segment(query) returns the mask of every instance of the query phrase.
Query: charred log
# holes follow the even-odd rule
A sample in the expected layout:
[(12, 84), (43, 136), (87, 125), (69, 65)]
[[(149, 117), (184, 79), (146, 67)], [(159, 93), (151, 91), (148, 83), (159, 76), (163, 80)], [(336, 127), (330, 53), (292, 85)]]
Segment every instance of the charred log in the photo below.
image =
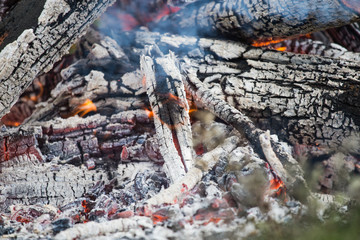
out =
[[(289, 141), (293, 144), (318, 144), (331, 147), (339, 145), (344, 138), (356, 132), (359, 126), (358, 95), (358, 83), (359, 75), (357, 62), (353, 61), (306, 55), (302, 55), (255, 48), (237, 42), (171, 35), (161, 35), (156, 33), (138, 32), (135, 38), (138, 44), (156, 44), (165, 52), (169, 50), (173, 51), (180, 56), (180, 61), (183, 61), (195, 71), (197, 76), (212, 93), (242, 111), (254, 121), (261, 129), (270, 129), (278, 134), (281, 139)], [(357, 60), (357, 55), (353, 55)]]
[[(20, 94), (27, 88), (38, 73), (50, 71), (53, 63), (59, 60), (61, 56), (67, 52), (69, 48), (92, 22), (114, 1), (104, 1), (100, 2), (92, 1), (46, 1), (20, 1), (5, 17), (1, 22), (0, 29), (1, 43), (0, 47), (1, 51), (0, 56), (1, 61), (0, 72), (1, 85), (0, 110), (0, 116), (5, 115), (16, 102)], [(76, 31), (69, 32), (70, 28)]]
[(185, 7), (185, 9), (163, 20), (161, 24), (156, 24), (153, 29), (160, 29), (166, 31), (182, 34), (213, 36), (223, 35), (246, 42), (258, 41), (267, 39), (282, 38), (299, 35), (334, 27), (345, 25), (359, 20), (359, 4), (352, 1), (329, 0), (307, 1), (274, 1), (270, 0), (264, 1), (248, 1), (226, 0), (224, 1), (198, 1)]
[[(119, 114), (115, 114), (108, 118), (97, 115), (83, 119), (76, 117), (65, 119), (56, 119), (52, 121), (33, 123), (31, 127), (23, 126), (17, 130), (2, 132), (1, 139), (2, 148), (0, 152), (1, 180), (0, 184), (3, 210), (12, 204), (33, 204), (38, 203), (59, 205), (76, 199), (82, 196), (92, 186), (99, 181), (109, 181), (116, 176), (117, 167), (119, 163), (139, 162), (162, 163), (154, 135), (153, 124), (149, 119), (145, 111), (126, 111)], [(71, 177), (66, 175), (72, 172)]]

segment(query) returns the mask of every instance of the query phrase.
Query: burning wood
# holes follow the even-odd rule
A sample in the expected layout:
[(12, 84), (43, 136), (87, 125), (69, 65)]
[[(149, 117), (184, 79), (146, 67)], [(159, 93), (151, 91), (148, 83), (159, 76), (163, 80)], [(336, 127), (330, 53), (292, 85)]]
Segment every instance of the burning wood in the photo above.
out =
[[(354, 4), (349, 10), (347, 1), (327, 0), (321, 2), (321, 7), (310, 0), (305, 1), (295, 0), (283, 2), (277, 1), (272, 2), (266, 1), (252, 1), (226, 0), (221, 2), (211, 1), (197, 1), (176, 13), (163, 20), (160, 24), (156, 24), (156, 27), (174, 33), (216, 37), (219, 34), (244, 41), (251, 42), (255, 40), (265, 41), (270, 38), (274, 40), (286, 38), (292, 36), (301, 35), (331, 27), (341, 26), (359, 20), (358, 4)], [(303, 6), (300, 11), (292, 6)]]
[(190, 119), (188, 114), (189, 108), (186, 100), (186, 96), (179, 69), (175, 67), (174, 57), (170, 57), (156, 58), (156, 66), (150, 57), (142, 56), (140, 61), (143, 74), (146, 79), (147, 91), (150, 101), (151, 106), (155, 116), (154, 120), (161, 151), (164, 158), (167, 173), (172, 182), (176, 182), (186, 174), (193, 166), (192, 133), (191, 134)]
[[(324, 17), (316, 5), (307, 6), (310, 13), (319, 13), (319, 19), (327, 20), (318, 25), (309, 20), (302, 25), (291, 26), (299, 20), (285, 14), (279, 15), (282, 21), (273, 21), (278, 16), (260, 9), (268, 6), (266, 2), (245, 1), (250, 10), (250, 23), (238, 1), (198, 1), (175, 8), (166, 1), (148, 0), (141, 11), (137, 8), (140, 1), (121, 0), (118, 4), (129, 11), (131, 21), (121, 28), (112, 27), (111, 39), (91, 29), (80, 41), (76, 55), (79, 59), (53, 72), (63, 80), (49, 93), (42, 76), (27, 99), (30, 102), (44, 101), (31, 107), (34, 111), (18, 128), (0, 128), (0, 200), (2, 213), (0, 217), (0, 234), (17, 238), (36, 237), (52, 237), (56, 239), (93, 238), (104, 236), (111, 238), (204, 238), (208, 237), (229, 238), (242, 238), (258, 234), (259, 224), (273, 222), (281, 224), (304, 216), (309, 206), (320, 206), (316, 212), (322, 219), (330, 205), (338, 210), (347, 207), (350, 200), (345, 196), (340, 204), (334, 196), (313, 194), (318, 186), (322, 192), (346, 191), (351, 175), (359, 170), (358, 149), (339, 145), (344, 139), (348, 141), (347, 146), (358, 145), (358, 138), (348, 140), (349, 135), (359, 130), (358, 91), (359, 55), (333, 45), (317, 45), (310, 39), (298, 38), (275, 43), (271, 41), (266, 43), (279, 51), (256, 48), (243, 43), (222, 39), (156, 33), (134, 27), (142, 24), (161, 31), (163, 26), (172, 26), (174, 19), (180, 19), (178, 30), (189, 29), (216, 36), (220, 31), (226, 35), (240, 34), (243, 40), (257, 45), (294, 34), (302, 34), (319, 27), (342, 24), (358, 19), (358, 5), (352, 5), (352, 13), (348, 8), (351, 1), (324, 1), (332, 6), (327, 13), (334, 14), (342, 13), (347, 19), (332, 20)], [(291, 148), (281, 140), (295, 144), (296, 156), (322, 157), (326, 169), (315, 188), (305, 181), (306, 173), (292, 155)], [(339, 59), (280, 52), (290, 44), (302, 42), (315, 48), (314, 53)], [(71, 17), (76, 6), (64, 0), (64, 9)], [(216, 115), (211, 117), (200, 116), (204, 108)], [(256, 17), (260, 11), (269, 17), (263, 22)], [(123, 18), (124, 14), (113, 9), (112, 15)], [(23, 122), (8, 118), (13, 126)], [(357, 192), (358, 188), (355, 184), (348, 188)], [(266, 32), (257, 30), (264, 23)], [(98, 12), (101, 7), (89, 4)], [(190, 115), (191, 109), (201, 110)], [(337, 151), (327, 146), (339, 146)], [(162, 16), (172, 12), (178, 12), (170, 16)], [(45, 7), (49, 12), (50, 0)], [(307, 148), (316, 149), (303, 153)], [(185, 27), (184, 22), (194, 24)]]
[(80, 115), (78, 116), (83, 117), (88, 113), (94, 111), (95, 111), (96, 113), (97, 109), (95, 105), (90, 99), (86, 99), (86, 101), (80, 105), (75, 108), (70, 114), (70, 116)]

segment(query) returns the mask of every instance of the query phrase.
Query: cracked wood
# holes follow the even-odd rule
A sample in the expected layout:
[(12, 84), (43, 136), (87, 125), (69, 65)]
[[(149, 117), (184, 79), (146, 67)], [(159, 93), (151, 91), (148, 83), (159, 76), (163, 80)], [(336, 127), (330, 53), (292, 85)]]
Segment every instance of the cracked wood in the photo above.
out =
[[(64, 0), (58, 1), (50, 0), (32, 1), (20, 1), (5, 17), (1, 23), (0, 28), (0, 35), (3, 39), (0, 49), (0, 117), (7, 113), (11, 107), (15, 104), (19, 96), (30, 84), (33, 79), (41, 72), (49, 71), (54, 63), (60, 59), (68, 50), (71, 45), (83, 34), (86, 29), (114, 0), (94, 1), (88, 0), (78, 1)], [(33, 9), (28, 12), (28, 8)]]

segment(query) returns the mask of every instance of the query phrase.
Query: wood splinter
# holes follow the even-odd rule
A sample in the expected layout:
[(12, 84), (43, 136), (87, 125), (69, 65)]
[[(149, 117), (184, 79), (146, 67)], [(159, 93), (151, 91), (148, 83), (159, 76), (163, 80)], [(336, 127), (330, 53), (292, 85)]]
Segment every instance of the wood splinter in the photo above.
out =
[(142, 56), (140, 62), (142, 72), (146, 80), (146, 86), (154, 120), (156, 132), (159, 143), (159, 148), (165, 162), (164, 167), (166, 172), (172, 183), (180, 179), (192, 168), (193, 164), (192, 134), (191, 129), (188, 104), (186, 100), (186, 95), (179, 68), (176, 65), (174, 53), (170, 53), (168, 56), (158, 57), (154, 60), (148, 56)]

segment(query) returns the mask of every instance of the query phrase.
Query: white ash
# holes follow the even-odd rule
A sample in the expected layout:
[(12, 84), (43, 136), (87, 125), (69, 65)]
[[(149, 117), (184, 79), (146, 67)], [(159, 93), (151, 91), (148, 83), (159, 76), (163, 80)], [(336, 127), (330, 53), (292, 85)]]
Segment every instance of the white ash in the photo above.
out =
[(261, 211), (259, 207), (254, 207), (247, 210), (247, 220), (252, 221), (257, 224), (261, 222), (265, 221), (267, 216)]
[(96, 43), (92, 46), (92, 47), (91, 51), (88, 56), (88, 58), (93, 60), (94, 59), (103, 59), (110, 58), (110, 56), (107, 50), (102, 46)]
[(68, 5), (66, 1), (62, 0), (47, 0), (44, 5), (44, 9), (38, 19), (38, 21), (40, 25), (44, 25), (56, 21), (60, 15), (61, 14), (65, 14), (71, 10), (70, 6)]
[(278, 223), (282, 223), (287, 222), (292, 219), (291, 215), (289, 215), (290, 213), (289, 209), (281, 204), (280, 206), (279, 202), (274, 199), (269, 199), (269, 202), (270, 210), (268, 213), (269, 218), (270, 218), (276, 222)]

